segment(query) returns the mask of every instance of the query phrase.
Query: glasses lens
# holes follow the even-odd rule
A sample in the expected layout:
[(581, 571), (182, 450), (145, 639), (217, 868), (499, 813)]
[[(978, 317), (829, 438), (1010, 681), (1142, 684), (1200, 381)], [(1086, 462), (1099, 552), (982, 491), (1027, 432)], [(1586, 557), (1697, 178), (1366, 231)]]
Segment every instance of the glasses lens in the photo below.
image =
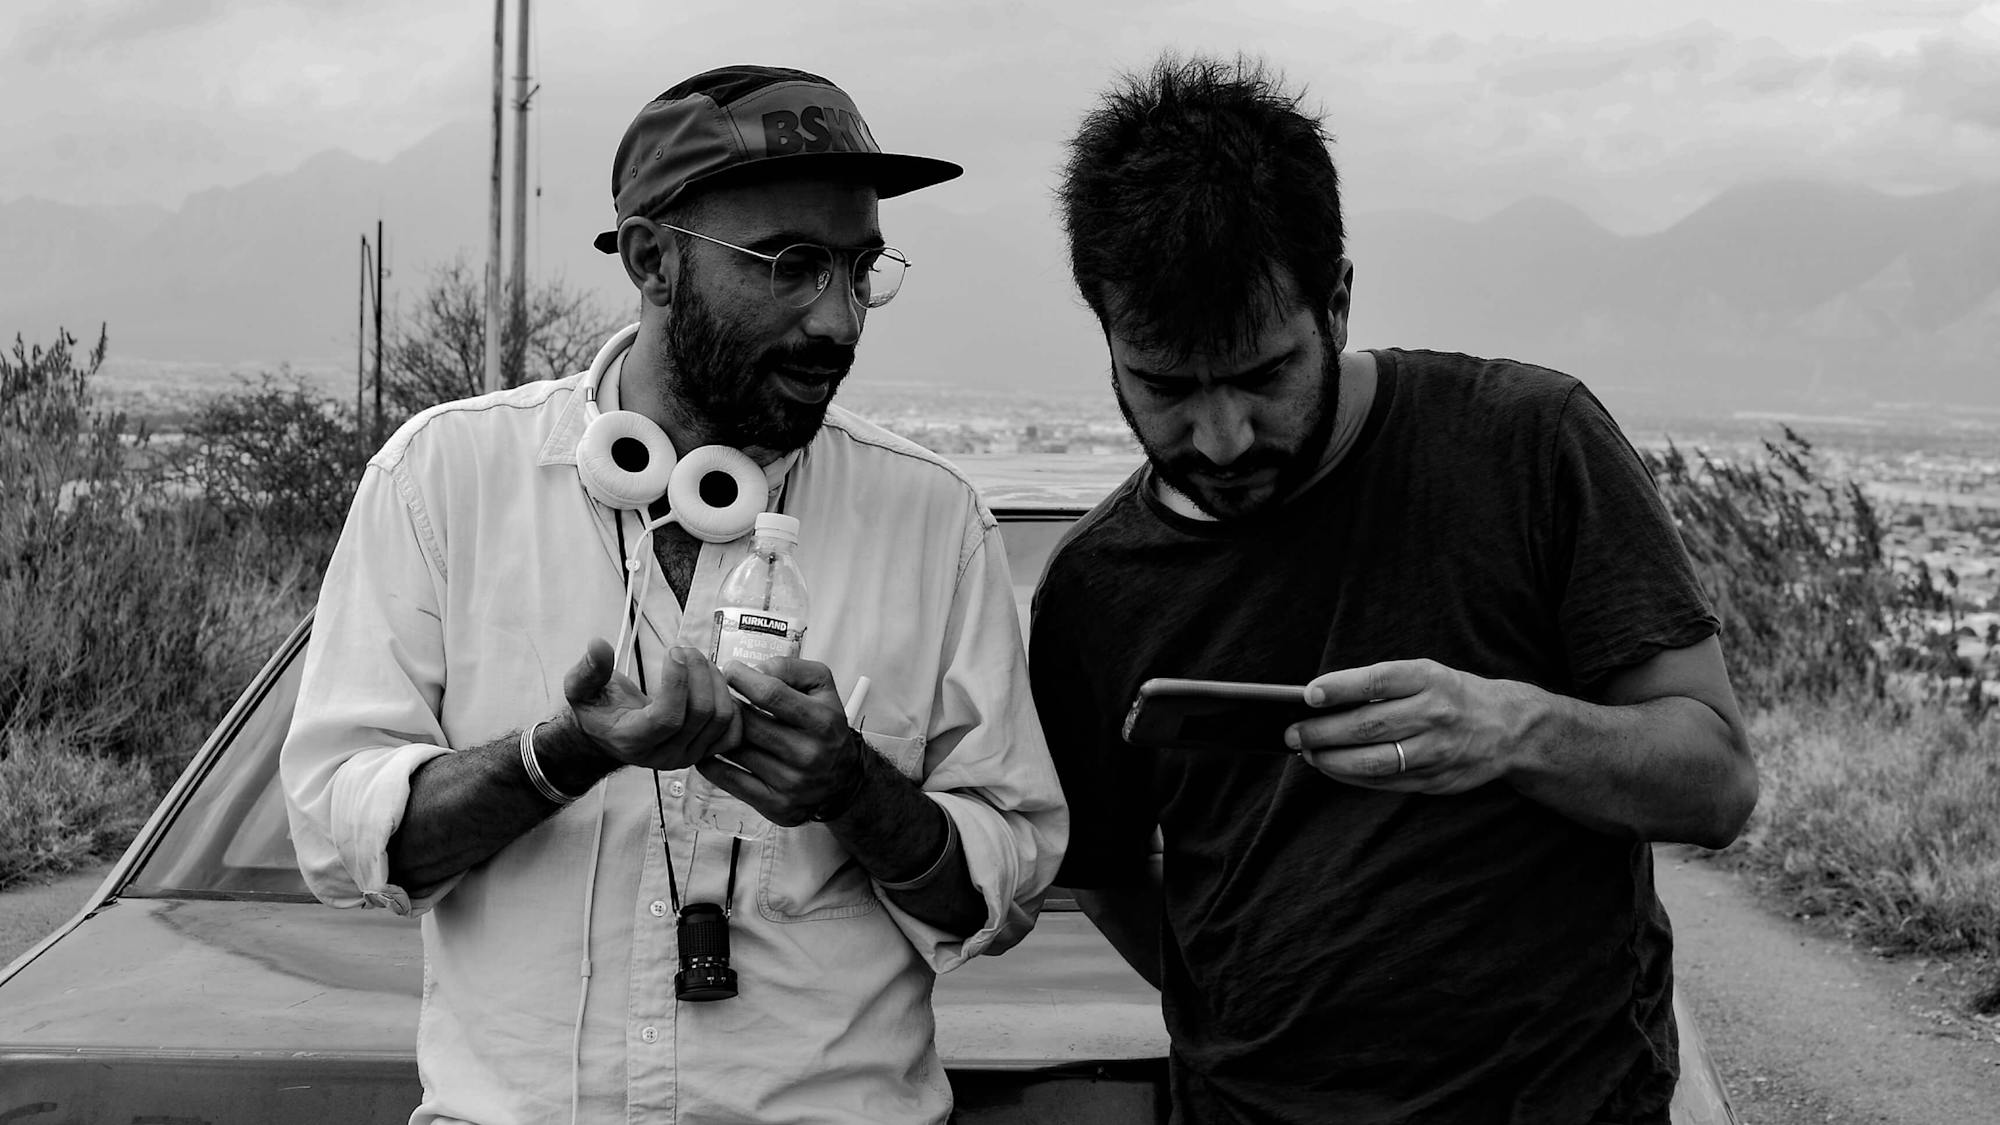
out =
[(786, 248), (778, 254), (771, 267), (771, 283), (773, 296), (782, 303), (796, 308), (811, 304), (825, 288), (833, 275), (834, 262), (830, 251), (823, 247), (805, 244), (797, 244)]
[(857, 253), (854, 265), (853, 283), (856, 302), (867, 308), (876, 308), (886, 304), (896, 295), (904, 278), (907, 262), (900, 252), (891, 247)]

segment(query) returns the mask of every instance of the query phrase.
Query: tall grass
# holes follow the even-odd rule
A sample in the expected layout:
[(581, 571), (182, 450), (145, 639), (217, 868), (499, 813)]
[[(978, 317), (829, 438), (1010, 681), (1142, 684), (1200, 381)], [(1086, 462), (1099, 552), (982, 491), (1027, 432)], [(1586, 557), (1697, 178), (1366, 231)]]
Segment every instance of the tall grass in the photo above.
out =
[(1891, 952), (1990, 954), (2000, 950), (2000, 754), (2000, 723), (1971, 720), (1955, 708), (1919, 707), (1894, 718), (1878, 707), (1783, 705), (1761, 711), (1751, 722), (1764, 787), (1762, 807), (1739, 846), (1742, 856), (1803, 914), (1825, 917), (1867, 944)]
[(1899, 570), (1887, 553), (1882, 519), (1854, 482), (1828, 480), (1810, 443), (1788, 429), (1758, 457), (1728, 461), (1672, 449), (1651, 459), (1656, 478), (1719, 611), (1733, 681), (1751, 716), (1751, 737), (1763, 785), (1760, 803), (1744, 836), (1726, 852), (1804, 914), (1827, 916), (1861, 940), (1885, 950), (1989, 956), (2000, 952), (2000, 728), (1977, 676), (1953, 650), (1955, 638), (1930, 630), (1929, 619), (1952, 614), (1955, 582), (1920, 565)]
[[(27, 347), (17, 336), (12, 355), (0, 359), (0, 640), (0, 884), (74, 868), (120, 849), (265, 656), (308, 606), (332, 533), (319, 513), (299, 514), (285, 489), (211, 495), (201, 484), (212, 473), (191, 452), (229, 446), (227, 435), (165, 450), (115, 416), (92, 411), (88, 383), (104, 356), (105, 335), (86, 353), (61, 331), (50, 346)], [(229, 417), (237, 434), (255, 437), (287, 403), (260, 399), (263, 408)], [(344, 484), (314, 479), (317, 502), (343, 507), (353, 479), (350, 467)], [(327, 432), (315, 429), (303, 441), (322, 442)], [(351, 429), (340, 448), (357, 449)]]

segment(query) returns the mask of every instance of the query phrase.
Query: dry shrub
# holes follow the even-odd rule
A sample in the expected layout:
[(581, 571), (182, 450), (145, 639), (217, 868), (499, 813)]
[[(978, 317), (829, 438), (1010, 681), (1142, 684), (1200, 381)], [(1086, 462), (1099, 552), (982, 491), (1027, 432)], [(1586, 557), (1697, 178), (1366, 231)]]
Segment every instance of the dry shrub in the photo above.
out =
[(1895, 717), (1876, 707), (1783, 705), (1762, 710), (1752, 719), (1751, 734), (1763, 780), (1763, 797), (1751, 827), (1737, 849), (1742, 862), (1771, 881), (1802, 913), (1828, 916), (1856, 937), (1891, 952), (2000, 953), (2000, 724), (1974, 719), (1955, 709), (1925, 708)]
[(48, 726), (34, 729), (10, 728), (0, 740), (0, 809), (0, 890), (19, 882), (66, 873), (122, 849), (150, 813), (159, 796), (150, 772), (88, 749), (89, 735), (79, 730)]

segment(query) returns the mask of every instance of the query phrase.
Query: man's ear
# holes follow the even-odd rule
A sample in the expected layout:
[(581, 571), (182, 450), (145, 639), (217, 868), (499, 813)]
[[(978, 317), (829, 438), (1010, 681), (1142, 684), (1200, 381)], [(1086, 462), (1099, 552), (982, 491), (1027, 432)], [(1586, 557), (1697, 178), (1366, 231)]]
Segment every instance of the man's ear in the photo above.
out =
[(670, 304), (678, 282), (679, 256), (665, 231), (656, 224), (640, 216), (632, 216), (621, 222), (617, 234), (618, 254), (629, 278), (639, 291), (643, 304), (665, 307)]
[(1333, 346), (1336, 353), (1345, 351), (1348, 333), (1348, 320), (1351, 310), (1354, 269), (1352, 261), (1342, 256), (1338, 266), (1339, 277), (1328, 302), (1328, 325), (1333, 337)]

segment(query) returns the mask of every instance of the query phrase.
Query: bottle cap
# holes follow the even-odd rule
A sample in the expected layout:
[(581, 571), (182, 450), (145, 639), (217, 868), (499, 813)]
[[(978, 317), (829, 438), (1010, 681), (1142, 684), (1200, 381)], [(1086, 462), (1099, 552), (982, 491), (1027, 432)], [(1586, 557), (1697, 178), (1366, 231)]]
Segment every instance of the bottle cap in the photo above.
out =
[(780, 536), (795, 544), (799, 541), (800, 521), (795, 517), (786, 514), (773, 512), (758, 513), (755, 519), (755, 534), (760, 535), (770, 534)]

